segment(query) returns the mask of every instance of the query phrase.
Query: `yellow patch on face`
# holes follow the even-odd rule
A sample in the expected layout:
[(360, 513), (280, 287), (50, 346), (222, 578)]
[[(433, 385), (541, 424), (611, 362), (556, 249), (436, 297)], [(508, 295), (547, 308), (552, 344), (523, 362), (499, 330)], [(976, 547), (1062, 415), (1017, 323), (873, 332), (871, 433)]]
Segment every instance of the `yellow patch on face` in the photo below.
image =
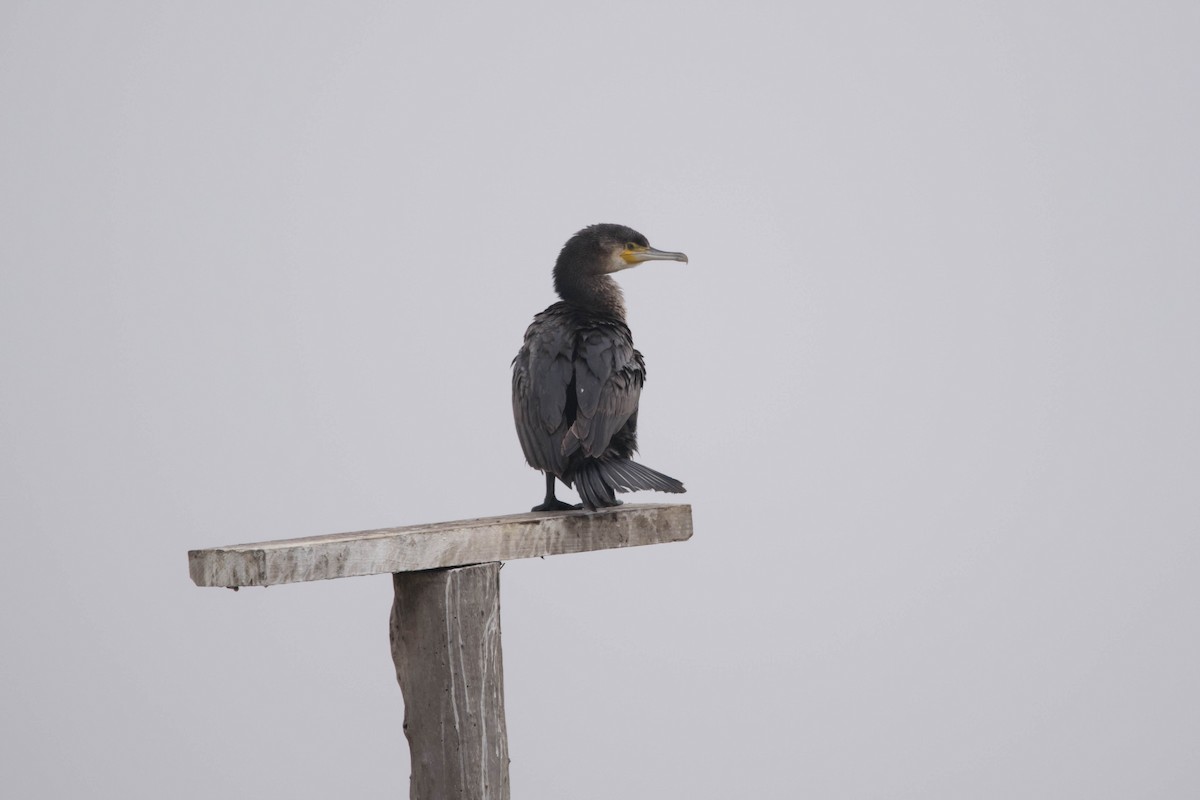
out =
[(636, 246), (628, 246), (621, 252), (620, 256), (623, 261), (628, 264), (633, 264), (641, 262), (640, 254), (647, 248)]

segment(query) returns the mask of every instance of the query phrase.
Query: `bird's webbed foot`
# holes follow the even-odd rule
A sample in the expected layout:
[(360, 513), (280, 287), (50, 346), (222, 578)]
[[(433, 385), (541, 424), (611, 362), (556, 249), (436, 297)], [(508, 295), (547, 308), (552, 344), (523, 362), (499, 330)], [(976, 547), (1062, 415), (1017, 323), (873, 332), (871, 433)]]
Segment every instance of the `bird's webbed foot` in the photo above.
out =
[(545, 475), (546, 481), (546, 495), (543, 503), (530, 510), (534, 512), (563, 511), (579, 510), (583, 507), (580, 503), (574, 505), (558, 500), (555, 495), (555, 475), (546, 471)]
[(563, 511), (578, 510), (582, 508), (582, 504), (571, 504), (555, 499), (551, 499), (531, 509), (532, 512)]

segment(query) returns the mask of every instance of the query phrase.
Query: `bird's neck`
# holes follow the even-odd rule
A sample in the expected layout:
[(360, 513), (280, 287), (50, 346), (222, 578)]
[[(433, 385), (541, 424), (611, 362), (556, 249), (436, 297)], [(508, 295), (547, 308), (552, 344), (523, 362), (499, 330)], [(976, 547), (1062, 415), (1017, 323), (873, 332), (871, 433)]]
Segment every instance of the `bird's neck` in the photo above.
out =
[(616, 281), (604, 274), (583, 276), (555, 274), (555, 289), (564, 302), (586, 310), (610, 315), (623, 321), (625, 317), (625, 308), (622, 291)]

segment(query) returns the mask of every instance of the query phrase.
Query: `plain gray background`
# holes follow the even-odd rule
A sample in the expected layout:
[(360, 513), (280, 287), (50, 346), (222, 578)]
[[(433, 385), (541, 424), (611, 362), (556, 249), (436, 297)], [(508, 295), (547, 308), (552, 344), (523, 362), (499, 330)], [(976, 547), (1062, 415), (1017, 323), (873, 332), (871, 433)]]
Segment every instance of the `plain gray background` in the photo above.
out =
[(503, 571), (504, 651), (515, 798), (1179, 798), (1200, 796), (1200, 454), (1200, 155), (1200, 7), (1193, 3), (606, 3), (6, 3), (0, 6), (0, 501), (2, 517), (0, 752), (5, 797), (405, 797), (409, 763), (386, 636), (391, 587), (386, 576), (234, 592), (196, 589), (186, 576), (188, 548), (522, 511), (540, 500), (541, 480), (523, 463), (510, 418), (508, 365), (533, 314), (553, 300), (548, 273), (562, 241), (589, 222), (625, 222), (692, 262), (653, 264), (620, 275), (649, 374), (641, 411), (643, 462), (687, 481), (697, 534), (688, 544), (511, 563)]

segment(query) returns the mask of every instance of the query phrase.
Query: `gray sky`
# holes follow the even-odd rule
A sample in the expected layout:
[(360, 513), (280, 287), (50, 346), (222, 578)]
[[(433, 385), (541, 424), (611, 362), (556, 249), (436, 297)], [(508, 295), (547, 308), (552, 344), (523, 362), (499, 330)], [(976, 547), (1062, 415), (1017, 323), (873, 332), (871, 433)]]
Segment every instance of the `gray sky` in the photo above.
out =
[(1200, 13), (1194, 3), (663, 4), (61, 3), (7, 1), (0, 8), (0, 504), (7, 570), (0, 588), (0, 773), (5, 797), (403, 797), (409, 768), (386, 632), (391, 588), (386, 576), (236, 592), (196, 589), (186, 575), (188, 548), (521, 511), (541, 500), (541, 478), (524, 465), (511, 423), (508, 366), (531, 316), (553, 300), (548, 273), (562, 241), (589, 222), (624, 222), (692, 260), (623, 272), (631, 324), (650, 371), (641, 412), (643, 462), (687, 482), (697, 533), (687, 544), (510, 563), (503, 572), (504, 658), (515, 798), (1174, 798), (1200, 795), (1200, 580), (1200, 224)]

